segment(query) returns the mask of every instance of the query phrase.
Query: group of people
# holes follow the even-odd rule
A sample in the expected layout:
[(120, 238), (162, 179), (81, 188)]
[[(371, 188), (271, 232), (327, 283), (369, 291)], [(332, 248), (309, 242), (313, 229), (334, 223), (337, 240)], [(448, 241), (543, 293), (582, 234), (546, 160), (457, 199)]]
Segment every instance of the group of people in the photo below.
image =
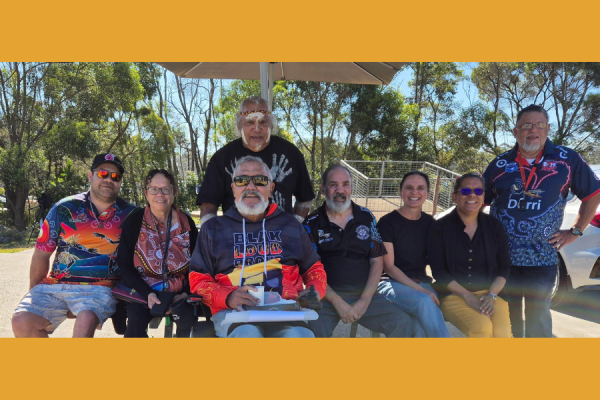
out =
[[(470, 337), (552, 337), (550, 298), (557, 272), (557, 250), (577, 239), (592, 219), (600, 201), (600, 181), (577, 152), (549, 141), (548, 113), (537, 104), (522, 109), (517, 116), (514, 148), (493, 160), (483, 175), (469, 172), (455, 180), (452, 195), (456, 208), (437, 220), (422, 211), (430, 190), (429, 176), (419, 170), (406, 173), (400, 184), (401, 207), (376, 221), (371, 211), (352, 202), (352, 172), (343, 165), (330, 165), (321, 176), (320, 189), (325, 198), (323, 205), (310, 214), (314, 193), (303, 155), (294, 145), (274, 135), (277, 125), (275, 118), (262, 98), (248, 98), (242, 102), (234, 124), (240, 137), (217, 151), (210, 161), (196, 201), (202, 210), (200, 232), (193, 220), (174, 205), (177, 192), (176, 179), (165, 169), (150, 170), (144, 182), (145, 208), (138, 208), (117, 197), (125, 170), (119, 157), (106, 153), (95, 156), (89, 173), (90, 191), (60, 200), (49, 212), (42, 226), (30, 266), (30, 288), (11, 318), (15, 337), (46, 337), (68, 317), (75, 317), (73, 337), (90, 337), (117, 310), (111, 290), (120, 280), (139, 295), (142, 302), (128, 302), (126, 337), (147, 337), (147, 326), (158, 308), (173, 315), (179, 337), (189, 337), (194, 324), (186, 310), (188, 296), (198, 296), (209, 309), (217, 337), (331, 337), (338, 322), (357, 323), (389, 337), (450, 337), (446, 320)], [(259, 291), (294, 301), (310, 293), (319, 300), (318, 319), (268, 322), (237, 322), (228, 314), (261, 305)], [(583, 201), (572, 229), (559, 230), (569, 189)], [(484, 205), (490, 205), (489, 215), (481, 211)], [(50, 269), (50, 257), (57, 252)], [(224, 215), (217, 216), (219, 206)]]

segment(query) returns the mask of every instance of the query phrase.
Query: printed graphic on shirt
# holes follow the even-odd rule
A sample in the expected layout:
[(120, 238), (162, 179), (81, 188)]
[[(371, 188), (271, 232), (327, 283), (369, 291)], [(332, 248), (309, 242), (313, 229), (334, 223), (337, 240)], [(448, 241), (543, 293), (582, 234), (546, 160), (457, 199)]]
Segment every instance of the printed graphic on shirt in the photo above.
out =
[(120, 241), (121, 225), (122, 221), (133, 208), (132, 205), (122, 210), (114, 206), (104, 212), (96, 219), (84, 200), (84, 193), (69, 198), (53, 207), (48, 214), (42, 225), (35, 248), (48, 252), (58, 250), (53, 262), (50, 277), (44, 279), (44, 283), (51, 283), (98, 282), (108, 280), (115, 280), (120, 277), (116, 260), (115, 251)]
[[(272, 159), (272, 163), (270, 167), (270, 171), (274, 183), (281, 183), (288, 176), (293, 173), (293, 168), (287, 168), (289, 161), (285, 155), (281, 154), (280, 156), (273, 154)], [(279, 191), (274, 191), (272, 198), (275, 203), (281, 208), (285, 209), (286, 203), (284, 196)], [(239, 158), (236, 158), (230, 162), (230, 168), (225, 167), (225, 171), (229, 174), (233, 181), (233, 174)]]
[[(234, 233), (234, 266), (241, 265), (244, 260), (246, 265), (264, 262), (265, 258), (268, 260), (280, 258), (283, 251), (281, 236), (281, 230), (275, 231), (267, 231), (267, 237), (264, 238), (263, 230), (257, 234), (253, 232), (247, 233), (245, 239), (243, 233)], [(266, 243), (266, 251), (265, 248), (265, 241)], [(245, 249), (245, 258), (244, 256)]]
[(362, 240), (366, 240), (369, 239), (370, 236), (369, 229), (367, 226), (363, 225), (359, 225), (356, 229), (356, 234), (358, 239)]
[[(331, 237), (331, 233), (325, 233), (323, 230), (319, 229), (318, 232), (319, 239), (318, 240), (319, 244), (326, 242), (332, 241), (334, 239)], [(307, 233), (310, 233), (310, 227), (309, 229), (307, 225), (305, 225), (305, 229), (308, 229), (309, 232)]]

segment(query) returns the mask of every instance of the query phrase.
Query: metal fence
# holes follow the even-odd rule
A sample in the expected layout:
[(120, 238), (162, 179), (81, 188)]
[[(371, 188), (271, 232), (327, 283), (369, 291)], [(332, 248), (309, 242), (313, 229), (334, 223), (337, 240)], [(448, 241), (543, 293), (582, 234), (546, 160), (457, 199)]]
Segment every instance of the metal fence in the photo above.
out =
[(402, 200), (399, 194), (400, 182), (404, 174), (410, 171), (417, 170), (427, 173), (430, 179), (431, 188), (428, 199), (423, 206), (423, 211), (434, 215), (447, 209), (453, 205), (451, 197), (454, 180), (461, 175), (427, 162), (399, 161), (366, 161), (342, 160), (341, 163), (353, 172), (353, 202), (370, 209), (378, 219), (382, 216), (402, 206)]

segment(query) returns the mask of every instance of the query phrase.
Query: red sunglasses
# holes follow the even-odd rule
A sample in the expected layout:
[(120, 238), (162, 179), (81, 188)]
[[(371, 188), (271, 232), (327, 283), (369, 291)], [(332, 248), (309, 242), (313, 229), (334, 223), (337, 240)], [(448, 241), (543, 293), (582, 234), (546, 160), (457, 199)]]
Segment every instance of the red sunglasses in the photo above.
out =
[(102, 179), (105, 179), (109, 177), (115, 182), (120, 182), (122, 178), (121, 174), (117, 172), (113, 172), (105, 170), (99, 169), (94, 169), (93, 171), (97, 172), (97, 176)]

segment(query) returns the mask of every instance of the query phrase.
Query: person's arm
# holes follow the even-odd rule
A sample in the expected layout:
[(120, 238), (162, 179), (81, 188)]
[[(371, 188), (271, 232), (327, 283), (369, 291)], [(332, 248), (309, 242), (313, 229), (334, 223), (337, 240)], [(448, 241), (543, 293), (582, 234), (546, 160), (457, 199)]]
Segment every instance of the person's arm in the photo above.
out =
[(47, 277), (50, 265), (50, 259), (53, 252), (48, 252), (35, 248), (32, 258), (30, 266), (30, 283), (29, 288), (30, 290), (35, 286), (40, 283), (43, 279)]
[(379, 284), (383, 270), (383, 256), (370, 259), (370, 270), (367, 282), (359, 299), (351, 305), (355, 312), (358, 320), (363, 316), (366, 311)]
[(324, 299), (331, 303), (340, 317), (343, 323), (352, 323), (360, 319), (356, 313), (353, 307), (350, 305), (342, 298), (327, 284), (327, 290)]
[(148, 299), (153, 292), (151, 288), (142, 279), (136, 269), (133, 262), (135, 249), (139, 235), (143, 218), (144, 209), (136, 209), (129, 214), (123, 223), (120, 242), (116, 252), (116, 260), (121, 273), (122, 281), (130, 287), (134, 289), (143, 297)]
[[(589, 224), (595, 216), (597, 209), (600, 204), (600, 192), (599, 192), (589, 198), (585, 199), (581, 204), (573, 226), (578, 227), (583, 231)], [(553, 235), (549, 241), (557, 250), (575, 241), (580, 236), (574, 235), (567, 229), (559, 230), (559, 231)]]
[(309, 201), (303, 202), (296, 201), (295, 205), (294, 206), (294, 215), (299, 222), (302, 223), (307, 216), (310, 211), (313, 202), (314, 201), (310, 200)]
[(439, 300), (436, 294), (427, 290), (415, 282), (411, 279), (399, 268), (395, 264), (394, 248), (392, 243), (388, 242), (383, 242), (385, 247), (387, 251), (387, 254), (383, 256), (383, 266), (384, 270), (390, 277), (396, 281), (405, 285), (417, 291), (428, 294), (435, 303), (439, 306)]
[(217, 216), (217, 212), (218, 208), (217, 206), (211, 203), (210, 203), (205, 202), (200, 204), (201, 209), (200, 218), (200, 223), (201, 225), (205, 222), (214, 217)]

